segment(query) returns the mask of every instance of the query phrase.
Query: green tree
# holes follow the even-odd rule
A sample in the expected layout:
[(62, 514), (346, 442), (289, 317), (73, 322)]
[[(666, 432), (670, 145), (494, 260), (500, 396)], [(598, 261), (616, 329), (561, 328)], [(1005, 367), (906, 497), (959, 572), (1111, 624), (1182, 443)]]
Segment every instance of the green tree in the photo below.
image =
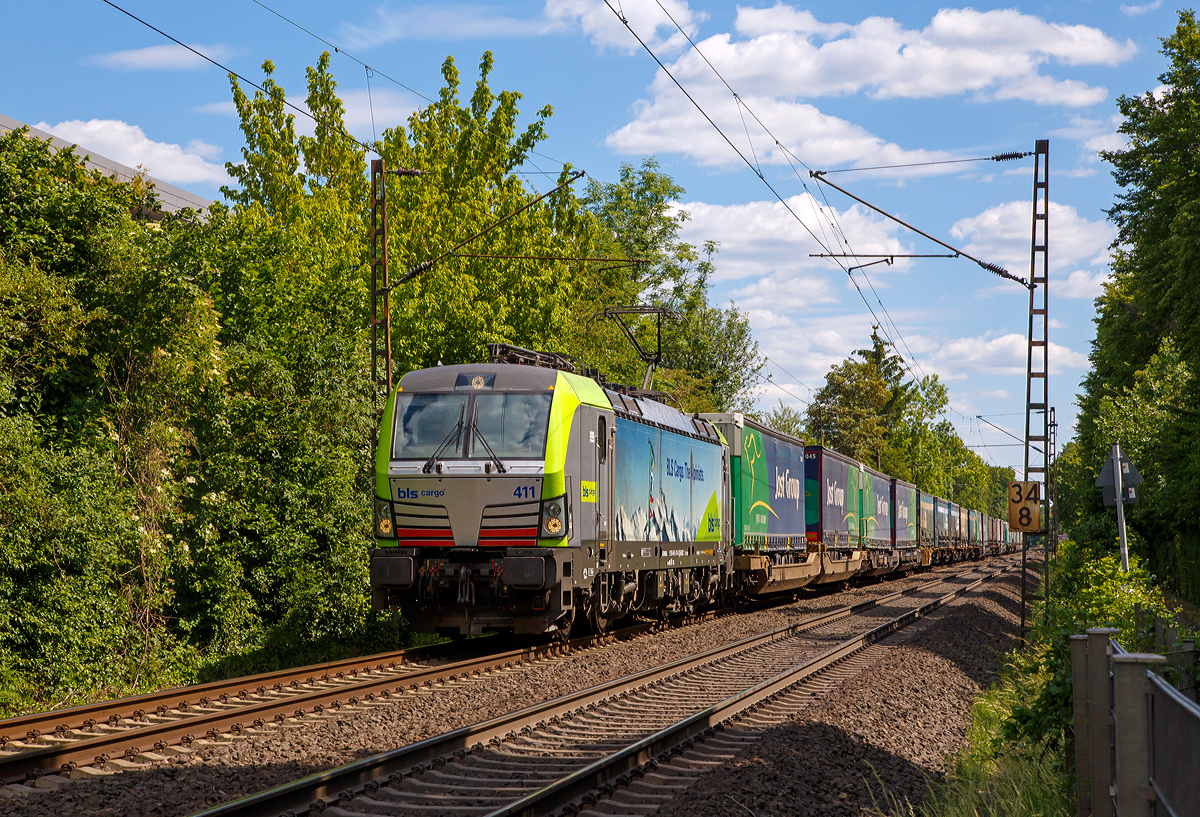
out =
[(806, 439), (806, 431), (804, 415), (793, 407), (785, 403), (780, 399), (775, 407), (766, 415), (758, 418), (767, 426), (775, 430), (802, 440)]
[[(484, 359), (488, 342), (505, 342), (538, 349), (559, 350), (567, 309), (582, 284), (580, 266), (563, 262), (509, 258), (473, 258), (469, 255), (582, 257), (588, 254), (588, 226), (569, 188), (527, 210), (406, 283), (401, 284), (392, 292), (393, 354), (400, 370)], [(552, 113), (550, 106), (541, 107), (522, 133), (516, 130), (521, 94), (509, 91), (494, 93), (488, 83), (494, 60), (488, 51), (480, 61), (480, 76), (466, 105), (460, 102), (458, 69), (449, 57), (441, 67), (445, 82), (437, 101), (412, 114), (406, 127), (391, 128), (383, 133), (381, 151), (389, 167), (419, 168), (423, 175), (417, 178), (387, 178), (391, 237), (389, 255), (393, 277), (434, 258), (529, 203), (531, 197), (517, 171), (536, 144), (545, 138), (545, 123)], [(558, 181), (566, 181), (569, 166)]]
[[(715, 269), (713, 259), (719, 247), (708, 241), (699, 249), (679, 239), (679, 232), (691, 216), (678, 203), (685, 190), (660, 170), (657, 160), (647, 157), (639, 168), (625, 162), (615, 183), (590, 180), (582, 202), (596, 224), (589, 233), (594, 256), (631, 259), (627, 265), (606, 264), (589, 271), (588, 281), (570, 312), (574, 317), (568, 350), (617, 381), (640, 386), (645, 366), (614, 321), (594, 318), (605, 307), (644, 304), (666, 307), (679, 317), (662, 321), (662, 363), (654, 382), (688, 411), (726, 411), (749, 408), (765, 362), (745, 316), (731, 304), (726, 309), (709, 303), (710, 277)], [(630, 319), (642, 348), (653, 350), (658, 342), (656, 318)]]
[(977, 510), (999, 515), (1007, 505), (1007, 483), (1012, 474), (1011, 469), (991, 467), (966, 446), (951, 423), (941, 418), (949, 402), (946, 390), (935, 374), (918, 381), (906, 380), (904, 362), (874, 328), (869, 349), (856, 350), (849, 358), (832, 368), (805, 413), (808, 440), (826, 445), (926, 491)]
[(1109, 214), (1119, 233), (1113, 247), (1112, 277), (1097, 302), (1097, 331), (1090, 355), (1093, 367), (1083, 382), (1076, 448), (1062, 470), (1068, 493), (1063, 515), (1082, 545), (1102, 551), (1113, 546), (1113, 512), (1100, 505), (1100, 492), (1090, 485), (1113, 443), (1122, 443), (1148, 480), (1142, 503), (1130, 509), (1129, 523), (1136, 535), (1134, 548), (1148, 558), (1151, 571), (1194, 601), (1200, 601), (1200, 536), (1193, 521), (1200, 515), (1200, 417), (1193, 408), (1200, 404), (1200, 388), (1194, 375), (1200, 368), (1200, 343), (1193, 328), (1200, 323), (1200, 38), (1194, 11), (1182, 10), (1173, 33), (1160, 41), (1169, 67), (1158, 79), (1165, 90), (1117, 99), (1123, 121), (1118, 130), (1128, 139), (1128, 148), (1101, 154), (1114, 167), (1113, 175), (1122, 190)]
[(58, 151), (20, 131), (0, 137), (0, 186), (8, 211), (0, 236), (0, 404), (0, 447), (0, 615), (9, 625), (0, 632), (0, 670), (22, 694), (41, 699), (85, 699), (105, 690), (116, 691), (169, 680), (175, 636), (167, 624), (174, 595), (169, 569), (179, 549), (172, 536), (179, 475), (208, 391), (220, 384), (216, 345), (217, 320), (210, 301), (174, 257), (174, 239), (189, 213), (153, 224), (143, 219), (157, 210), (153, 194), (140, 178), (126, 185), (87, 170), (71, 150)]

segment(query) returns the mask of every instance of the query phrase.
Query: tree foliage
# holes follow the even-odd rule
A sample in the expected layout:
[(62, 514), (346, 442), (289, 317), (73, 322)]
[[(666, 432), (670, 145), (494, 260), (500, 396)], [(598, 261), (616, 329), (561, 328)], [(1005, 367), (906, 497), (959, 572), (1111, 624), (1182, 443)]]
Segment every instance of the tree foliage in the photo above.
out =
[[(941, 418), (948, 404), (946, 389), (935, 374), (918, 381), (906, 380), (903, 360), (879, 334), (877, 326), (871, 336), (871, 348), (858, 350), (827, 373), (824, 385), (816, 391), (805, 413), (804, 437), (811, 443), (823, 444), (931, 493), (996, 516), (1006, 513), (1008, 482), (1014, 477), (1011, 469), (987, 465), (979, 455), (967, 448), (950, 421)], [(782, 405), (764, 420), (780, 430), (794, 421)]]
[[(370, 201), (365, 149), (344, 128), (344, 111), (326, 54), (308, 71), (306, 105), (317, 121), (311, 136), (301, 135), (268, 60), (261, 90), (248, 95), (230, 78), (245, 144), (223, 204), (164, 217), (145, 179), (123, 184), (85, 169), (78, 156), (15, 132), (0, 138), (0, 467), (0, 689), (0, 711), (83, 700), (211, 675), (263, 669), (395, 646), (393, 624), (370, 613), (366, 554), (370, 544), (372, 403), (368, 325), (370, 305)], [(391, 293), (395, 371), (484, 359), (490, 341), (572, 353), (616, 379), (640, 382), (640, 365), (610, 325), (586, 320), (598, 307), (636, 302), (666, 303), (681, 315), (668, 325), (660, 383), (690, 408), (726, 408), (746, 399), (758, 356), (743, 315), (708, 303), (713, 246), (701, 253), (678, 239), (680, 189), (649, 160), (611, 185), (593, 181), (582, 194), (569, 186), (524, 210), (536, 195), (517, 172), (546, 133), (549, 105), (521, 127), (520, 93), (491, 90), (492, 56), (485, 53), (469, 97), (461, 97), (458, 70), (448, 58), (440, 97), (373, 145), (391, 168), (419, 167), (420, 177), (387, 176), (388, 258), (394, 276), (482, 234)], [(651, 259), (650, 265), (571, 261), (602, 256)]]
[(1147, 479), (1138, 504), (1126, 509), (1133, 550), (1147, 558), (1150, 571), (1193, 602), (1200, 601), (1200, 535), (1194, 522), (1200, 515), (1200, 406), (1200, 342), (1194, 329), (1200, 322), (1200, 28), (1193, 11), (1180, 11), (1175, 32), (1160, 41), (1169, 67), (1159, 78), (1164, 90), (1117, 99), (1123, 121), (1118, 130), (1128, 139), (1128, 148), (1104, 153), (1122, 190), (1109, 214), (1119, 232), (1113, 247), (1112, 277), (1097, 300), (1097, 331), (1090, 356), (1093, 367), (1083, 382), (1076, 441), (1063, 453), (1060, 483), (1062, 522), (1083, 543), (1102, 552), (1115, 545), (1115, 511), (1104, 508), (1093, 480), (1114, 443), (1119, 443)]

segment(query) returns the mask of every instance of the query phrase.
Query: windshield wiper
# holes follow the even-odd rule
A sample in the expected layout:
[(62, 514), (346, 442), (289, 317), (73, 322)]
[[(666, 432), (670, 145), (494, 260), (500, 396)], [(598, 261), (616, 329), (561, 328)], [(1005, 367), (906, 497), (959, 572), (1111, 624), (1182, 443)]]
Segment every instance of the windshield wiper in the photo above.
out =
[(496, 466), (499, 473), (506, 473), (506, 468), (491, 448), (483, 434), (478, 428), (477, 422), (472, 422), (472, 442), (477, 437), (482, 444), (492, 461)]
[(422, 469), (422, 473), (429, 473), (443, 452), (453, 439), (458, 439), (464, 424), (465, 402), (460, 409), (460, 416), (456, 424), (439, 445), (438, 447), (426, 461)]

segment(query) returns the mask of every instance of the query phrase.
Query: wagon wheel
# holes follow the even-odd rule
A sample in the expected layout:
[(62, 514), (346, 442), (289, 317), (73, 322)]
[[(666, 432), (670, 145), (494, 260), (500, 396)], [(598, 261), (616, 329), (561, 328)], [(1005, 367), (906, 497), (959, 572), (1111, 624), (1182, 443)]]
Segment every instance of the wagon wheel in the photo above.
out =
[(613, 607), (611, 601), (606, 604), (607, 610), (602, 610), (602, 594), (606, 577), (602, 574), (596, 577), (590, 597), (588, 608), (588, 620), (595, 634), (600, 635), (608, 631), (612, 623)]

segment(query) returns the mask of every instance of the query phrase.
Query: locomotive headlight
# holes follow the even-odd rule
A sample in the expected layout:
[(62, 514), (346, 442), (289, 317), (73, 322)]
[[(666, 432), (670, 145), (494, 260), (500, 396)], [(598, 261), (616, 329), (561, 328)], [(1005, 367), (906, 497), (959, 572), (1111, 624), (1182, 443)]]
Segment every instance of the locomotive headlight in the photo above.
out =
[(565, 505), (565, 497), (560, 496), (543, 502), (541, 518), (541, 536), (545, 538), (561, 538), (566, 535), (567, 531)]
[(391, 503), (385, 500), (376, 498), (375, 526), (375, 533), (377, 537), (391, 538), (394, 536)]

